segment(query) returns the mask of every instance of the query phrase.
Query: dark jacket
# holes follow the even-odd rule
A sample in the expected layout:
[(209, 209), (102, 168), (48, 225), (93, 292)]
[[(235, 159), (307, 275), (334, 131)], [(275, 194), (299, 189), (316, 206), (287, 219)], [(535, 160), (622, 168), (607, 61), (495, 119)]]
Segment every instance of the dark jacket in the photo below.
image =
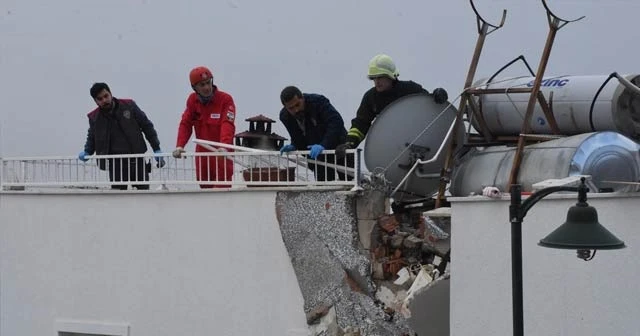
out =
[(157, 133), (152, 122), (148, 119), (146, 115), (137, 105), (132, 99), (117, 99), (113, 97), (114, 109), (110, 112), (103, 111), (98, 108), (88, 113), (89, 125), (84, 151), (89, 155), (96, 153), (97, 155), (120, 154), (136, 154), (145, 153), (147, 149), (143, 134), (149, 142), (154, 151), (160, 149), (160, 145)]
[(284, 107), (280, 113), (280, 120), (286, 128), (291, 138), (291, 143), (295, 146), (297, 150), (306, 150), (309, 145), (320, 144), (326, 149), (333, 149), (346, 140), (346, 131), (342, 117), (326, 97), (318, 94), (309, 94), (305, 93), (303, 96), (305, 103), (304, 112), (304, 129), (300, 127), (297, 120)]
[(391, 103), (400, 98), (411, 94), (422, 93), (429, 93), (421, 85), (411, 81), (395, 81), (393, 87), (389, 90), (383, 92), (379, 92), (373, 87), (364, 94), (356, 116), (353, 120), (347, 136), (347, 143), (351, 143), (352, 147), (357, 147), (360, 142), (364, 139), (375, 117)]

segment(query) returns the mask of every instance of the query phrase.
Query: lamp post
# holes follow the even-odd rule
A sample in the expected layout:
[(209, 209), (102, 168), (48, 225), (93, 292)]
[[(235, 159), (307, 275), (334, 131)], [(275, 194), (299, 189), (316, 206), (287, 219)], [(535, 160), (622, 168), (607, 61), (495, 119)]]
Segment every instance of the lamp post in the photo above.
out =
[(511, 228), (512, 281), (513, 327), (515, 336), (524, 336), (523, 315), (522, 242), (522, 222), (528, 211), (540, 200), (553, 193), (563, 191), (578, 192), (578, 203), (569, 209), (566, 222), (540, 241), (538, 245), (545, 247), (577, 250), (578, 257), (586, 261), (591, 260), (595, 254), (595, 250), (620, 249), (625, 247), (624, 243), (599, 223), (596, 209), (586, 203), (588, 189), (585, 184), (585, 178), (582, 177), (579, 187), (572, 187), (560, 186), (544, 188), (530, 195), (526, 200), (522, 201), (521, 196), (521, 186), (516, 184), (512, 185), (510, 191), (510, 197), (511, 201), (509, 209)]

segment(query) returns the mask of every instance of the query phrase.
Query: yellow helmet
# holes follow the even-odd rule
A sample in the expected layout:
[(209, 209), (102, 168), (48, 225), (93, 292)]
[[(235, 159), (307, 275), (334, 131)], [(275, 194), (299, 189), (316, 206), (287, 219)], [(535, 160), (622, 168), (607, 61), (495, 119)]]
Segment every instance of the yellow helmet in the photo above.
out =
[(396, 79), (399, 75), (395, 64), (390, 56), (383, 54), (378, 54), (371, 59), (369, 63), (368, 74), (368, 78), (371, 79), (381, 76), (387, 76), (392, 79)]

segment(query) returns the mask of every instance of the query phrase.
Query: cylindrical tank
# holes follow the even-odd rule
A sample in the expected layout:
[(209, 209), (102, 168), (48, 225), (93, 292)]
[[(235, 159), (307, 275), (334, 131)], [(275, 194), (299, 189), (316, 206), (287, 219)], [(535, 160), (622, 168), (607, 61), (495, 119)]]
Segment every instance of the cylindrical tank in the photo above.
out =
[[(365, 139), (364, 156), (365, 165), (370, 172), (377, 173), (383, 173), (386, 180), (390, 182), (392, 188), (398, 186), (418, 159), (425, 160), (432, 159), (445, 139), (447, 132), (451, 127), (457, 113), (457, 109), (447, 103), (437, 105), (430, 94), (415, 94), (400, 98), (387, 106), (376, 118)], [(420, 198), (429, 197), (438, 189), (441, 171), (447, 151), (446, 145), (437, 160), (432, 163), (419, 165), (393, 197), (397, 201), (408, 201)], [(461, 122), (457, 133), (458, 137), (457, 143), (461, 144), (465, 132)]]
[[(616, 78), (612, 78), (598, 95), (592, 114), (590, 108), (594, 97), (601, 86), (607, 79), (609, 75), (595, 75), (591, 76), (561, 76), (544, 78), (541, 85), (541, 90), (550, 106), (562, 135), (571, 135), (599, 131), (615, 131), (635, 140), (640, 141), (640, 97), (624, 87)], [(519, 135), (530, 96), (530, 93), (482, 94), (478, 100), (481, 112), (492, 135)], [(525, 88), (533, 86), (534, 77), (515, 77), (517, 78), (495, 79), (485, 87), (495, 89)], [(534, 133), (551, 134), (551, 129), (538, 101), (531, 120), (531, 128)], [(632, 74), (623, 76), (637, 86), (640, 85), (640, 75)], [(474, 83), (474, 87), (483, 87), (487, 80), (486, 78)], [(473, 119), (473, 127), (479, 130), (477, 120)]]
[[(522, 185), (524, 190), (531, 190), (533, 184), (549, 179), (558, 179), (578, 175), (591, 175), (594, 183), (598, 188), (611, 188), (615, 191), (629, 190), (629, 185), (608, 183), (601, 181), (640, 181), (640, 146), (629, 138), (615, 132), (606, 131), (581, 134), (544, 142), (525, 147), (520, 168), (518, 183)], [(500, 146), (474, 149), (465, 155), (454, 168), (449, 192), (454, 196), (467, 196), (473, 193), (480, 194), (485, 186), (494, 186), (506, 192), (516, 148)]]

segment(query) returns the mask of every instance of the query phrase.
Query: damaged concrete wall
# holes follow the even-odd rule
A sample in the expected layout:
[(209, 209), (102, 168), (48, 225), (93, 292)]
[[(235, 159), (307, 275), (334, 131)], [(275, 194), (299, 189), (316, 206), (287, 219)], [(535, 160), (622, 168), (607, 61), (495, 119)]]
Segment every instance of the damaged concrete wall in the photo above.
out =
[[(325, 191), (321, 192), (279, 192), (276, 200), (277, 214), (285, 245), (288, 251), (305, 301), (304, 308), (312, 335), (416, 335), (447, 336), (449, 327), (448, 274), (438, 267), (443, 258), (448, 258), (448, 239), (445, 245), (440, 244), (448, 235), (429, 219), (425, 218), (420, 210), (389, 215), (390, 207), (384, 192), (371, 188), (358, 193)], [(422, 312), (430, 314), (425, 317)], [(428, 290), (433, 293), (424, 294)]]
[(388, 316), (374, 299), (375, 286), (370, 277), (371, 267), (369, 258), (361, 248), (355, 215), (356, 201), (354, 194), (332, 192), (279, 192), (276, 199), (277, 215), (281, 228), (283, 239), (295, 271), (305, 303), (304, 308), (310, 326), (325, 316), (332, 318), (329, 314), (334, 309), (336, 322), (340, 329), (330, 335), (341, 335), (351, 328), (353, 335), (380, 336), (412, 335), (412, 331), (401, 317), (388, 321)]

